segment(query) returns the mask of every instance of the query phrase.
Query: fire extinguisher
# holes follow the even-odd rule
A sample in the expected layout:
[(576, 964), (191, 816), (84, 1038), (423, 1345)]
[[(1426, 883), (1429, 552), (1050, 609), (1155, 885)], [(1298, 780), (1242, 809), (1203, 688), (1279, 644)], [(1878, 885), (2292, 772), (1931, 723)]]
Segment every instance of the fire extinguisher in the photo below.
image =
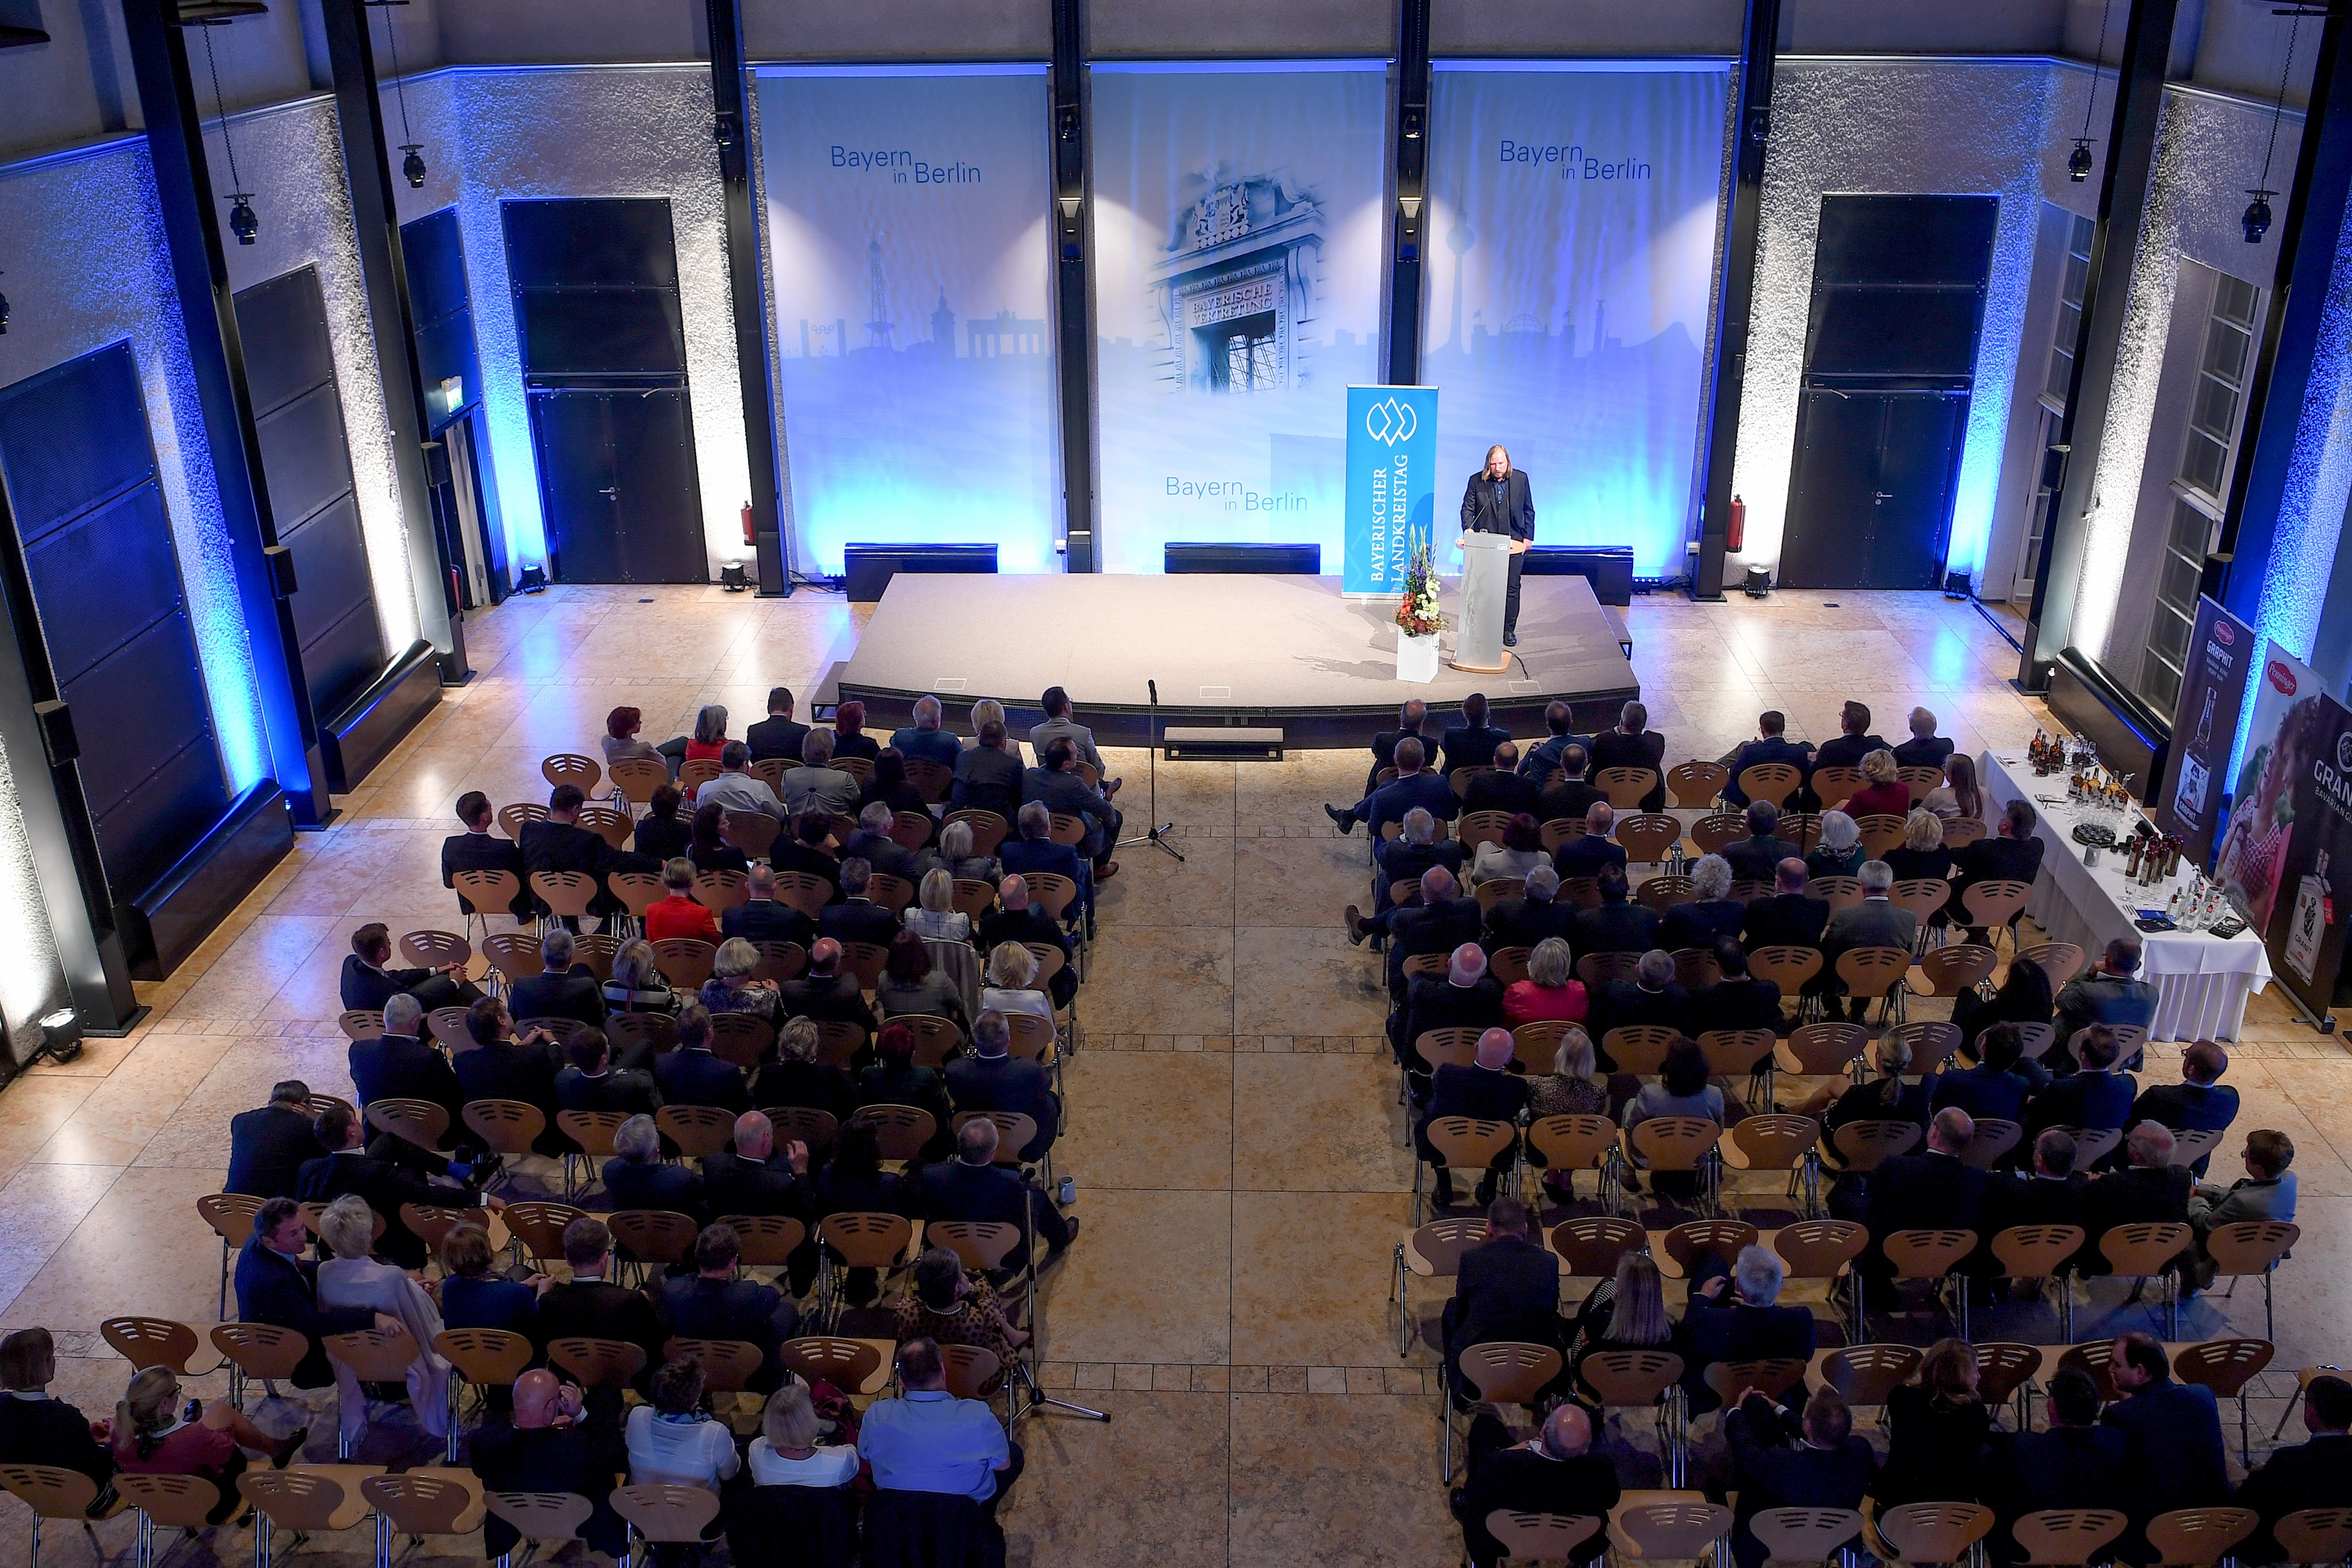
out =
[(1731, 499), (1726, 545), (1727, 552), (1738, 552), (1744, 548), (1746, 512), (1744, 500), (1736, 494)]
[(750, 502), (746, 501), (740, 508), (740, 515), (743, 540), (745, 547), (756, 547), (756, 534), (753, 509)]

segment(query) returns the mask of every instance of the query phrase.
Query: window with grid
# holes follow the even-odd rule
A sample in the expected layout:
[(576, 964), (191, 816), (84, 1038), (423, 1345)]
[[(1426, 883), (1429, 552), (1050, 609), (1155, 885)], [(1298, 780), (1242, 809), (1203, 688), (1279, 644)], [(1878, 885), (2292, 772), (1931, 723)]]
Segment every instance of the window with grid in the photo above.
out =
[(2053, 346), (2043, 398), (2056, 412), (2063, 413), (2071, 381), (2074, 355), (2079, 334), (2081, 312), (2086, 285), (2090, 254), (2095, 225), (2091, 219), (2072, 215), (2064, 266), (2062, 271), (2059, 306), (2053, 327)]

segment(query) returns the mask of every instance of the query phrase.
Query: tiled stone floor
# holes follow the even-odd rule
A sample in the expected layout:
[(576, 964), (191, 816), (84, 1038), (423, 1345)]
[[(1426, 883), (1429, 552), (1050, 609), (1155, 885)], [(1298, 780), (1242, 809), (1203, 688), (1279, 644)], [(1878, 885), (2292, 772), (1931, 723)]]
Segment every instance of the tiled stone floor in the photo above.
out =
[[(1407, 1218), (1412, 1171), (1383, 1044), (1377, 961), (1339, 938), (1336, 916), (1361, 884), (1362, 840), (1338, 841), (1318, 803), (1353, 798), (1365, 768), (1361, 754), (1300, 753), (1281, 763), (1163, 766), (1159, 797), (1187, 860), (1131, 848), (1102, 898), (1101, 934), (1081, 1009), (1087, 1046), (1069, 1065), (1070, 1124), (1055, 1164), (1077, 1177), (1085, 1232), (1046, 1294), (1045, 1381), (1115, 1413), (1108, 1427), (1048, 1415), (1023, 1427), (1029, 1471), (1004, 1513), (1015, 1564), (1444, 1563), (1458, 1548), (1436, 1475), (1433, 1352), (1400, 1360), (1387, 1301), (1391, 1249)], [(366, 921), (447, 922), (436, 857), (457, 793), (480, 787), (499, 802), (543, 797), (542, 755), (591, 747), (610, 706), (643, 706), (649, 732), (673, 733), (702, 701), (727, 702), (740, 731), (776, 681), (804, 690), (855, 643), (862, 618), (831, 594), (771, 603), (705, 591), (556, 590), (477, 618), (467, 633), (478, 676), (447, 700), (168, 983), (141, 989), (156, 1016), (131, 1040), (96, 1042), (70, 1067), (42, 1066), (0, 1093), (0, 1330), (47, 1323), (65, 1352), (59, 1389), (94, 1416), (111, 1407), (126, 1372), (93, 1331), (121, 1311), (213, 1322), (220, 1249), (191, 1208), (224, 1173), (227, 1120), (289, 1074), (348, 1095), (333, 977), (350, 931)], [(1983, 618), (1932, 595), (1784, 595), (1706, 608), (1664, 597), (1633, 607), (1636, 668), (1674, 756), (1718, 755), (1777, 706), (1801, 737), (1822, 738), (1848, 696), (1871, 703), (1885, 732), (1923, 701), (1965, 747), (2023, 742), (2038, 716), (2004, 684), (2014, 658)], [(2338, 1270), (2352, 1270), (2352, 1056), (2293, 1022), (2276, 998), (2258, 998), (2230, 1077), (2246, 1098), (2243, 1124), (2284, 1127), (2297, 1144), (2305, 1239), (2277, 1284), (2280, 1356), (2253, 1405), (2257, 1440), (2277, 1418), (2289, 1371), (2352, 1351), (2352, 1313)], [(2188, 1313), (2184, 1333), (2261, 1332), (2261, 1295), (2250, 1285)], [(355, 1563), (373, 1555), (363, 1532), (307, 1543), (302, 1555)], [(242, 1560), (250, 1537), (225, 1529), (176, 1561)], [(1133, 819), (1140, 813), (1141, 756), (1112, 755)], [(23, 1551), (24, 1511), (0, 1503), (0, 1559)], [(108, 1554), (127, 1557), (131, 1531), (121, 1521), (100, 1530)], [(469, 1542), (435, 1542), (426, 1555), (472, 1558)]]

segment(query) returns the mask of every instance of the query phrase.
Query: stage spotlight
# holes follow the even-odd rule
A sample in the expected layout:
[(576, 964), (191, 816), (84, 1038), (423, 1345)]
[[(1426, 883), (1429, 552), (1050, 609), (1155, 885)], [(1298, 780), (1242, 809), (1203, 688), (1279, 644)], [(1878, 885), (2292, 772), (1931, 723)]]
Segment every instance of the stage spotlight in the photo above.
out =
[(1966, 601), (1971, 597), (1971, 585), (1969, 574), (1959, 570), (1951, 570), (1947, 573), (1942, 591), (1947, 600)]
[(426, 180), (427, 167), (421, 155), (421, 143), (406, 143), (401, 148), (406, 154), (403, 165), (403, 172), (412, 188), (421, 188)]
[(545, 591), (549, 585), (549, 580), (543, 566), (534, 564), (524, 566), (520, 572), (516, 585), (517, 591), (521, 593), (535, 594)]
[(1770, 590), (1770, 576), (1768, 569), (1759, 564), (1747, 568), (1743, 591), (1750, 598), (1762, 599), (1768, 596)]
[(2246, 243), (2252, 245), (2261, 243), (2273, 221), (2273, 213), (2266, 197), (2274, 193), (2266, 189), (2256, 189), (2247, 193), (2253, 198), (2242, 215), (2242, 224)]
[(2067, 162), (2068, 176), (2071, 182), (2079, 183), (2086, 181), (2094, 167), (2095, 162), (2088, 140), (2077, 139)]
[(77, 1060), (82, 1052), (82, 1033), (77, 1010), (66, 1007), (44, 1016), (38, 1020), (44, 1040), (36, 1054), (45, 1054), (58, 1062), (68, 1063)]
[(723, 591), (730, 592), (740, 592), (748, 591), (751, 586), (745, 568), (741, 563), (730, 563), (721, 568), (720, 581)]
[(248, 193), (236, 193), (229, 198), (232, 204), (228, 217), (229, 226), (239, 246), (251, 246), (256, 243), (258, 228), (257, 218), (251, 205)]

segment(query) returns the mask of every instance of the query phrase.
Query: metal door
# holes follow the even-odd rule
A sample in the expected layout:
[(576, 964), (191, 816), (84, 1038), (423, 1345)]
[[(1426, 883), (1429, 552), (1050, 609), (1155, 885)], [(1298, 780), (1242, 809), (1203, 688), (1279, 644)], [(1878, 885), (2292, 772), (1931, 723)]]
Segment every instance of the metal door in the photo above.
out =
[(687, 392), (684, 388), (657, 389), (534, 389), (528, 394), (552, 581), (635, 584), (709, 580)]

